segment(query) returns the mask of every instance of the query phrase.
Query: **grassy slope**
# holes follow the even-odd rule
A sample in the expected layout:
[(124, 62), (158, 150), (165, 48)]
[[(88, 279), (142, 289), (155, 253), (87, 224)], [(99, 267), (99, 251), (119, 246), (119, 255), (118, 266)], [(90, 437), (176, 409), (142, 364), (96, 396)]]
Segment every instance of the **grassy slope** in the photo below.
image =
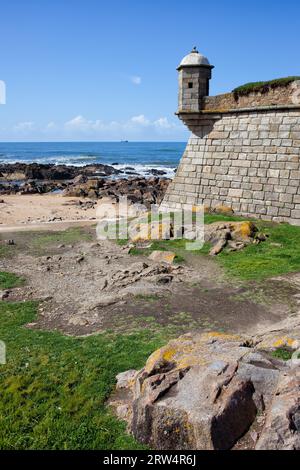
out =
[(291, 226), (287, 224), (280, 224), (272, 226), (266, 226), (263, 224), (256, 224), (260, 226), (261, 230), (269, 234), (269, 238), (264, 242), (258, 245), (250, 245), (243, 250), (238, 252), (231, 252), (223, 251), (218, 257), (218, 261), (224, 266), (228, 273), (246, 280), (254, 279), (258, 280), (291, 272), (295, 272), (300, 270), (300, 227)]
[(163, 343), (163, 339), (146, 331), (128, 335), (111, 336), (107, 335), (97, 335), (84, 338), (71, 338), (55, 332), (36, 331), (25, 328), (24, 324), (35, 320), (36, 308), (35, 303), (10, 303), (2, 302), (0, 306), (0, 339), (6, 343), (7, 355), (7, 364), (0, 367), (0, 449), (123, 449), (142, 448), (130, 436), (126, 435), (124, 424), (115, 419), (104, 404), (112, 390), (116, 374), (127, 369), (142, 367), (150, 353)]
[[(294, 272), (300, 270), (300, 227), (287, 224), (278, 224), (255, 220), (255, 223), (259, 230), (269, 235), (268, 240), (257, 245), (250, 245), (240, 251), (232, 252), (224, 251), (215, 258), (224, 267), (228, 274), (246, 280), (254, 279), (258, 280), (273, 276)], [(177, 240), (170, 240), (156, 241), (152, 242), (152, 246), (146, 250), (135, 248), (131, 250), (131, 254), (143, 254), (147, 255), (154, 250), (171, 250), (176, 253), (179, 261), (184, 261), (186, 241), (182, 239)], [(205, 215), (205, 223), (207, 224), (219, 221), (238, 221), (247, 220), (241, 217), (217, 215)], [(192, 253), (206, 255), (211, 247), (206, 243), (202, 249)], [(121, 239), (120, 243), (124, 243)]]
[[(125, 449), (142, 448), (126, 433), (124, 424), (115, 419), (105, 405), (106, 400), (113, 388), (116, 374), (127, 369), (142, 367), (150, 353), (166, 341), (161, 332), (154, 334), (145, 330), (129, 335), (114, 335), (104, 334), (81, 338), (68, 337), (56, 332), (35, 331), (25, 328), (24, 324), (34, 321), (36, 313), (36, 304), (27, 302), (14, 303), (0, 302), (0, 339), (5, 342), (7, 350), (7, 365), (0, 365), (0, 449)], [(270, 235), (269, 239), (259, 245), (251, 245), (240, 252), (222, 253), (216, 258), (230, 274), (245, 279), (260, 279), (277, 274), (300, 270), (300, 228), (284, 224), (276, 224), (256, 222), (260, 229)], [(185, 249), (185, 240), (156, 241), (151, 249), (173, 249), (181, 257)], [(16, 276), (1, 273), (0, 280), (4, 286), (17, 284), (21, 281)], [(242, 218), (207, 215), (204, 222), (210, 223), (220, 220), (242, 220)], [(209, 251), (209, 245), (207, 244), (196, 254), (203, 255)], [(48, 239), (39, 241), (38, 245), (53, 241)], [(66, 242), (71, 241), (67, 234)]]

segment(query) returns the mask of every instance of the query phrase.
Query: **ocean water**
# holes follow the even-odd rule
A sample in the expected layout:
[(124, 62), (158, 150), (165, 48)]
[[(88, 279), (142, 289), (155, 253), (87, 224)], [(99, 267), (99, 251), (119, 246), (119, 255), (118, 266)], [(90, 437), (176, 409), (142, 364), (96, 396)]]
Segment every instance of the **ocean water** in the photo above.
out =
[(111, 165), (119, 169), (123, 169), (127, 167), (133, 168), (135, 172), (141, 175), (147, 175), (147, 170), (152, 169), (164, 170), (167, 174), (164, 176), (172, 177), (186, 146), (186, 142), (77, 142), (25, 143), (0, 143), (0, 163), (13, 163), (18, 162), (29, 163), (33, 162), (83, 166), (88, 164), (101, 163)]

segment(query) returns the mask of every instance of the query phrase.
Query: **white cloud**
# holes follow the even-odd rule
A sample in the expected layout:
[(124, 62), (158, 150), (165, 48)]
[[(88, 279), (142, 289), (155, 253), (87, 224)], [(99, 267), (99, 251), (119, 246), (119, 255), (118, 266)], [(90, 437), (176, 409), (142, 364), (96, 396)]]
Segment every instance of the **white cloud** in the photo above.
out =
[(81, 115), (79, 115), (68, 121), (64, 124), (65, 128), (69, 130), (82, 131), (87, 131), (100, 130), (104, 128), (105, 127), (102, 122), (102, 121), (98, 120), (92, 121), (93, 120), (88, 120)]
[(146, 115), (140, 114), (142, 115), (134, 116), (132, 117), (130, 121), (133, 123), (145, 126), (149, 126), (147, 125), (151, 124), (149, 120), (144, 116)]
[(34, 128), (34, 122), (30, 121), (24, 121), (26, 122), (21, 122), (17, 124), (14, 126), (14, 130), (23, 132), (32, 131)]
[(140, 85), (142, 81), (142, 78), (139, 76), (134, 76), (136, 75), (130, 77), (131, 82), (135, 85)]
[(46, 130), (50, 130), (51, 128), (51, 130), (57, 127), (56, 126), (56, 125), (54, 121), (50, 121), (46, 126)]
[(169, 119), (163, 116), (154, 119), (150, 119), (144, 114), (135, 115), (123, 121), (103, 121), (99, 119), (89, 119), (80, 114), (65, 122), (51, 121), (42, 125), (37, 125), (32, 121), (26, 121), (20, 122), (13, 126), (0, 129), (0, 135), (1, 139), (5, 139), (9, 138), (16, 139), (42, 140), (46, 139), (51, 140), (111, 140), (120, 140), (124, 139), (133, 140), (174, 140), (185, 139), (187, 136), (187, 131), (184, 126), (173, 118)]
[(171, 124), (166, 117), (161, 117), (155, 121), (154, 122), (154, 126), (158, 127), (156, 128), (166, 129), (170, 129), (175, 126), (176, 127), (177, 127), (174, 123)]
[(0, 105), (5, 105), (6, 103), (6, 85), (4, 81), (0, 80)]

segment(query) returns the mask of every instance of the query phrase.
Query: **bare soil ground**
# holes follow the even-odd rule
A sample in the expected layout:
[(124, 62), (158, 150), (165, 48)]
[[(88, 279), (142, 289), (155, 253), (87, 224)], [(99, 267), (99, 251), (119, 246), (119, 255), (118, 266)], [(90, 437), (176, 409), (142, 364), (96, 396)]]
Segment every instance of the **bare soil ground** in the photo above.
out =
[(273, 327), (274, 323), (282, 321), (296, 313), (300, 286), (287, 277), (256, 283), (244, 283), (227, 279), (224, 273), (215, 260), (204, 256), (188, 256), (183, 265), (169, 266), (151, 261), (147, 257), (129, 255), (127, 247), (121, 247), (112, 241), (97, 241), (94, 226), (63, 232), (14, 232), (5, 234), (5, 238), (14, 239), (16, 245), (9, 247), (7, 256), (0, 258), (0, 271), (10, 271), (25, 277), (25, 286), (9, 290), (6, 301), (21, 300), (40, 300), (38, 320), (29, 327), (57, 330), (73, 335), (85, 335), (103, 331), (131, 332), (144, 327), (156, 331), (163, 327), (168, 329), (173, 336), (189, 331), (221, 330), (249, 334)]

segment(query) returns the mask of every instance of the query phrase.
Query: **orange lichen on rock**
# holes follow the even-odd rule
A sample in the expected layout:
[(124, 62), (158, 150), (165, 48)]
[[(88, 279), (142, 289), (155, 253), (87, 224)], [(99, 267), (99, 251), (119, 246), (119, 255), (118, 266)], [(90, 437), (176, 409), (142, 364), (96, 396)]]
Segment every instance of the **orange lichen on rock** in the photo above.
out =
[(233, 231), (233, 238), (237, 238), (246, 239), (253, 237), (257, 229), (254, 223), (250, 221), (245, 221), (243, 222), (231, 222), (230, 225)]

